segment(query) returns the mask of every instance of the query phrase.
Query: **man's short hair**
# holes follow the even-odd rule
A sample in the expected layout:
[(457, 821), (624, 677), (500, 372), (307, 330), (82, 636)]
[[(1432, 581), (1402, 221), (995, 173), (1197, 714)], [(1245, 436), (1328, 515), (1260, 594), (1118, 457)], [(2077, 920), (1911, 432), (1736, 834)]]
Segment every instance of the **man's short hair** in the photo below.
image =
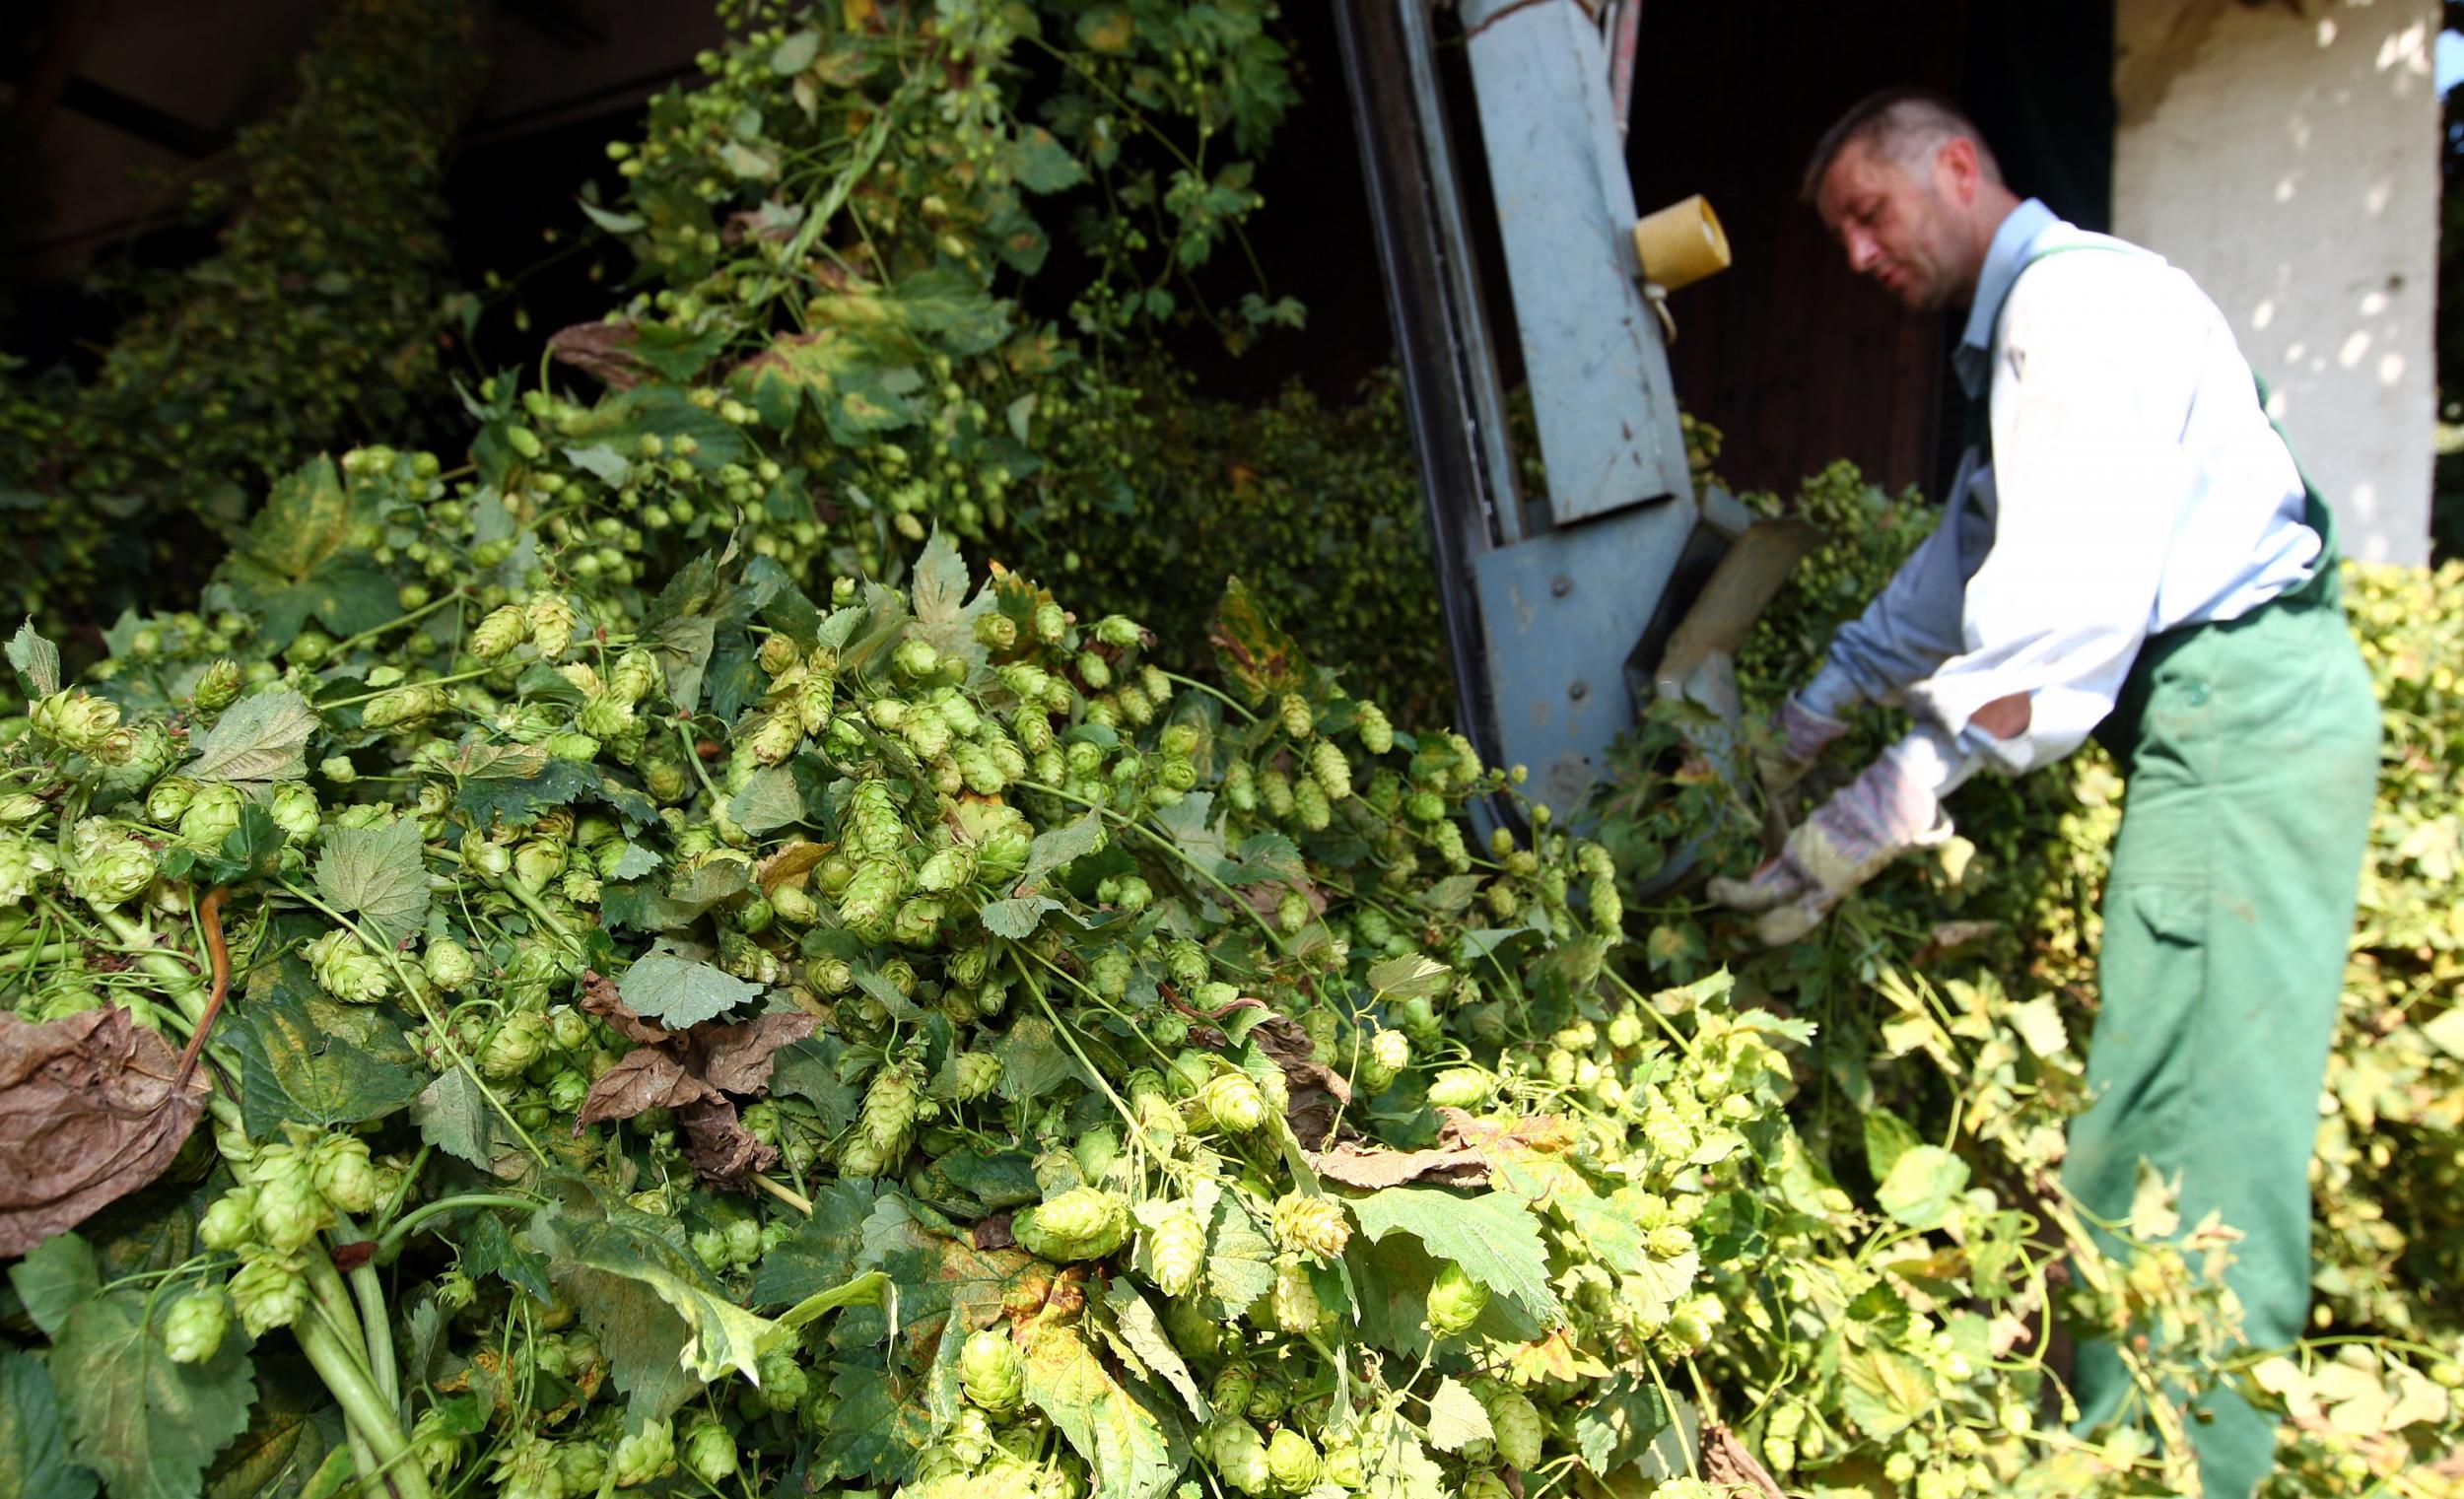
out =
[(1823, 134), (1812, 155), (1801, 185), (1801, 195), (1808, 204), (1816, 200), (1822, 179), (1833, 163), (1851, 144), (1858, 144), (1914, 171), (1930, 163), (1936, 150), (1954, 137), (1972, 142), (1984, 176), (1997, 183), (2003, 180), (1998, 162), (1973, 121), (1946, 97), (1926, 89), (1902, 87), (1878, 92), (1859, 102)]

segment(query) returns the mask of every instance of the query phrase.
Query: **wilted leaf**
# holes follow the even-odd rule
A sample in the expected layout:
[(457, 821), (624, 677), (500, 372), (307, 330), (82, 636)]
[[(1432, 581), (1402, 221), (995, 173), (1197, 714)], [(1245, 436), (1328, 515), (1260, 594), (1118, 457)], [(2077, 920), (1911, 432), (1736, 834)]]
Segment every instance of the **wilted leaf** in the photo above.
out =
[(1326, 1179), (1348, 1186), (1375, 1190), (1422, 1181), (1448, 1186), (1471, 1186), (1485, 1181), (1497, 1151), (1530, 1149), (1568, 1139), (1567, 1124), (1553, 1115), (1504, 1121), (1479, 1118), (1454, 1108), (1439, 1108), (1440, 1134), (1437, 1146), (1413, 1151), (1402, 1151), (1349, 1139), (1325, 1152), (1310, 1155), (1310, 1164)]
[(646, 1046), (634, 1049), (592, 1083), (576, 1120), (576, 1129), (605, 1121), (630, 1119), (652, 1108), (676, 1110), (719, 1097), (715, 1089), (688, 1071), (680, 1058), (658, 1048)]
[(326, 832), (314, 872), (318, 890), (330, 904), (347, 913), (359, 916), (380, 942), (391, 946), (417, 930), (424, 921), (430, 902), (420, 824), (412, 818), (405, 818), (375, 828), (337, 827)]
[(1084, 1342), (1077, 1329), (1050, 1321), (1029, 1324), (1024, 1342), (1027, 1399), (1049, 1417), (1091, 1470), (1095, 1499), (1158, 1499), (1177, 1479), (1188, 1459), (1186, 1437), (1176, 1416), (1115, 1380)]
[(61, 658), (57, 646), (36, 632), (30, 618), (23, 622), (20, 629), (5, 647), (7, 659), (15, 670), (25, 696), (31, 700), (48, 696), (61, 690)]
[(768, 1092), (778, 1052), (812, 1035), (818, 1025), (816, 1017), (799, 1013), (772, 1013), (739, 1024), (705, 1024), (692, 1031), (692, 1040), (701, 1053), (701, 1075), (715, 1087), (729, 1094), (757, 1097)]
[(289, 688), (273, 688), (240, 700), (226, 712), (213, 727), (196, 742), (194, 755), (181, 773), (195, 780), (249, 784), (306, 777), (305, 746), (320, 722), (317, 713), (305, 696)]
[(701, 1180), (719, 1186), (743, 1189), (749, 1174), (767, 1169), (778, 1161), (779, 1151), (744, 1128), (736, 1104), (716, 1093), (677, 1110), (677, 1122), (684, 1134), (684, 1156)]
[(379, 1007), (341, 1004), (316, 994), (297, 959), (287, 959), (281, 982), (240, 1009), (222, 1036), (240, 1058), (242, 1122), (253, 1138), (276, 1139), (285, 1121), (318, 1128), (351, 1125), (393, 1113), (409, 1104), (430, 1083), (398, 1027)]
[(582, 1008), (586, 1012), (607, 1020), (611, 1027), (627, 1039), (638, 1043), (652, 1044), (666, 1041), (674, 1033), (645, 1020), (624, 1002), (616, 984), (595, 971), (585, 971), (582, 985)]
[(129, 1011), (109, 1005), (39, 1025), (0, 1012), (0, 1258), (24, 1254), (45, 1239), (156, 1179), (175, 1155), (205, 1107), (210, 1079), (196, 1068), (173, 1089), (179, 1059), (158, 1034), (135, 1025)]
[(1145, 1377), (1161, 1379), (1178, 1393), (1196, 1420), (1202, 1422), (1212, 1419), (1212, 1407), (1194, 1375), (1171, 1341), (1156, 1312), (1127, 1277), (1115, 1277), (1106, 1288), (1105, 1302), (1113, 1313), (1126, 1363), (1133, 1359)]
[(1229, 578), (1209, 636), (1223, 673), (1253, 705), (1299, 684), (1301, 655), (1292, 638), (1277, 627), (1239, 577)]
[(1485, 1408), (1471, 1390), (1449, 1376), (1429, 1399), (1427, 1433), (1430, 1444), (1445, 1452), (1460, 1452), (1473, 1441), (1494, 1439), (1494, 1432)]

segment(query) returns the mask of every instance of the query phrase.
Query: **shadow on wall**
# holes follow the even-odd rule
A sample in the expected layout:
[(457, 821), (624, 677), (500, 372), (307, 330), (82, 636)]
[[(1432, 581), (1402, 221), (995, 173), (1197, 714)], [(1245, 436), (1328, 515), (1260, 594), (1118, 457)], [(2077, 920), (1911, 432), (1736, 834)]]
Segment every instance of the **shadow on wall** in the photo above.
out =
[(2245, 354), (2276, 389), (2276, 407), (2311, 474), (2337, 509), (2350, 552), (2362, 559), (2418, 563), (2427, 558), (2436, 391), (2433, 350), (2440, 207), (2432, 51), (2442, 13), (2434, 0), (2319, 0), (2253, 6), (2238, 0), (2121, 0), (2117, 9), (2115, 228), (2190, 270), (2231, 318)]

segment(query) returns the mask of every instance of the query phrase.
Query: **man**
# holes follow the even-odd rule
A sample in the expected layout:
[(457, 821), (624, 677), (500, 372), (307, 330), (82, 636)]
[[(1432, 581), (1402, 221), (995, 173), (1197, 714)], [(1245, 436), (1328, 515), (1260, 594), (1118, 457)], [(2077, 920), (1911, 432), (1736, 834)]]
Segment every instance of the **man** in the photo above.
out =
[[(1939, 525), (1860, 618), (1837, 631), (1822, 668), (1777, 715), (1775, 781), (1802, 776), (1861, 701), (1905, 706), (1915, 729), (1791, 833), (1784, 852), (1746, 880), (1715, 882), (1714, 897), (1756, 916), (1765, 940), (1793, 941), (1897, 854), (1950, 835), (1942, 799), (1978, 769), (2020, 774), (2070, 754), (2093, 731), (2123, 766), (2130, 789), (2107, 882), (2088, 1110), (2072, 1125), (2064, 1184), (2098, 1218), (2126, 1220), (2141, 1159), (2180, 1182), (2185, 1222), (2216, 1210), (2244, 1234), (2230, 1277), (2254, 1344), (2286, 1343), (2303, 1330), (2308, 1297), (2309, 1162), (2377, 770), (2378, 710), (2337, 599), (2333, 522), (2266, 415), (2226, 319), (2186, 275), (2147, 250), (2079, 230), (2010, 190), (1974, 125), (1942, 100), (1903, 90), (1866, 100), (1821, 140), (1805, 190), (1858, 272), (1879, 281), (1912, 310), (1970, 309), (1953, 366), (1981, 420)], [(2274, 1465), (2271, 1423), (2227, 1391), (2192, 1426), (2208, 1493), (2242, 1499)], [(2082, 1348), (2076, 1390), (2088, 1422), (2115, 1414), (2127, 1389), (2111, 1348)]]

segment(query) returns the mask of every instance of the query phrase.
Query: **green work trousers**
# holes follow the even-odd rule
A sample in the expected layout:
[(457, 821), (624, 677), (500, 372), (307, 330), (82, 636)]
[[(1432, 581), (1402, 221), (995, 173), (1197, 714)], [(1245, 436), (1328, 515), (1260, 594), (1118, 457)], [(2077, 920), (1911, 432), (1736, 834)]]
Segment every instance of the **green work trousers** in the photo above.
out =
[[(2088, 1068), (2093, 1103), (2072, 1125), (2064, 1183), (2091, 1214), (2114, 1223), (2129, 1219), (2141, 1159), (2179, 1181), (2185, 1228), (2214, 1210), (2243, 1235), (2227, 1277), (2242, 1306), (2252, 1346), (2284, 1344), (2304, 1331), (2311, 1276), (2309, 1170), (2324, 1063), (2338, 1007), (2378, 768), (2379, 715), (2368, 678), (2338, 600), (2332, 559), (2310, 584), (2235, 621), (2176, 631), (2148, 642), (2100, 737), (2124, 764), (2128, 792), (2105, 894), (2098, 1014)], [(2229, 1391), (2217, 1392), (2191, 1426), (2208, 1496), (2244, 1499), (2273, 1467), (2274, 1423)], [(2108, 1344), (2082, 1345), (2075, 1384), (2085, 1426), (2115, 1414), (2129, 1392), (2118, 1355)]]

